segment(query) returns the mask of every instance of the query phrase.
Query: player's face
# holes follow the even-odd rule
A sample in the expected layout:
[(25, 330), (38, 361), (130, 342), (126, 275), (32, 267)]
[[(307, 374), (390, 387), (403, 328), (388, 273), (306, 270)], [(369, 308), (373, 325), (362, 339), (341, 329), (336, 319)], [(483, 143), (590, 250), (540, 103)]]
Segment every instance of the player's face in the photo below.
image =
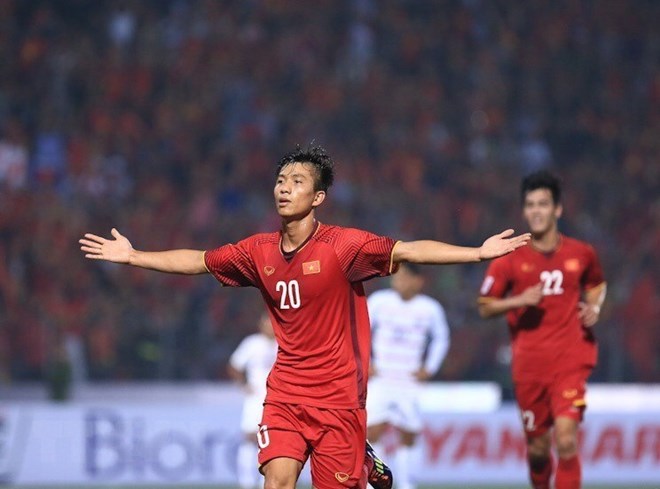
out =
[(556, 228), (557, 222), (561, 215), (562, 211), (561, 205), (554, 202), (551, 191), (543, 188), (528, 192), (525, 197), (523, 207), (523, 216), (532, 234), (537, 236), (542, 235)]
[(412, 273), (409, 269), (402, 265), (398, 272), (393, 275), (391, 279), (391, 286), (404, 300), (408, 300), (420, 293), (424, 284), (424, 280), (422, 276)]
[(281, 217), (294, 219), (304, 217), (323, 201), (325, 197), (325, 191), (314, 191), (315, 174), (312, 166), (304, 163), (292, 163), (283, 167), (277, 178), (274, 190), (275, 203), (278, 213)]

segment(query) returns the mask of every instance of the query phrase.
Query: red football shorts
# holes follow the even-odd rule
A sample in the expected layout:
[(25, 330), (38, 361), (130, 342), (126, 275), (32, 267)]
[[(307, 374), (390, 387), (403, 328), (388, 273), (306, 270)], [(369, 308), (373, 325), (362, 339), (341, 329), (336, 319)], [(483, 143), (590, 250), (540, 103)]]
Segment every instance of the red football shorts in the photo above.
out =
[(257, 437), (258, 444), (260, 448), (258, 458), (260, 469), (271, 460), (280, 457), (292, 458), (304, 464), (310, 458), (311, 465), (312, 485), (318, 489), (366, 488), (366, 473), (364, 469), (366, 434), (366, 413), (364, 409), (324, 409), (300, 405), (280, 403), (266, 403), (264, 407), (262, 418)]
[(515, 383), (515, 397), (521, 412), (523, 427), (527, 435), (534, 437), (544, 434), (553, 424), (555, 419), (560, 416), (572, 418), (579, 422), (583, 420), (583, 414), (586, 407), (585, 397), (586, 389), (586, 382), (592, 371), (591, 366), (579, 369), (557, 373), (554, 377), (547, 380), (536, 382), (521, 382)]

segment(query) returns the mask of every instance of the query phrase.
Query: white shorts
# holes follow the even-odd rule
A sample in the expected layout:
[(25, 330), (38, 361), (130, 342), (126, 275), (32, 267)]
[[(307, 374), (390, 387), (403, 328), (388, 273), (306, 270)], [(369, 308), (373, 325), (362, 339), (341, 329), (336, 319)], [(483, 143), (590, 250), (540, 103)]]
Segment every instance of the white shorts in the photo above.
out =
[(367, 426), (387, 423), (404, 431), (415, 433), (420, 432), (423, 426), (419, 405), (419, 399), (421, 387), (416, 381), (394, 381), (374, 376), (368, 383), (367, 406)]
[(243, 404), (240, 427), (243, 433), (250, 434), (255, 434), (258, 432), (259, 424), (261, 421), (263, 409), (264, 395), (261, 393), (257, 394), (247, 394)]

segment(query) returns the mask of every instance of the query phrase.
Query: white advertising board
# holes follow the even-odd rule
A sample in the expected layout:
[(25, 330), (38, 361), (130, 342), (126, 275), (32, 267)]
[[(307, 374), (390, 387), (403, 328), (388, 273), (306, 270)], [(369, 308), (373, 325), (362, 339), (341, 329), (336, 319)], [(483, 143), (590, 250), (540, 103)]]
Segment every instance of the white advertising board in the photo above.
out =
[(183, 403), (179, 406), (172, 405), (98, 406), (7, 406), (0, 408), (2, 415), (22, 436), (14, 436), (9, 442), (7, 462), (3, 464), (5, 481), (17, 484), (148, 483), (207, 482), (234, 483), (234, 455), (242, 436), (238, 429), (239, 404), (217, 407), (206, 406), (196, 407)]
[[(420, 465), (417, 470), (420, 482), (485, 482), (503, 484), (528, 482), (525, 461), (525, 441), (521, 431), (517, 410), (510, 406), (487, 415), (463, 414), (441, 414), (428, 417), (422, 436), (422, 449), (418, 458)], [(660, 487), (660, 416), (656, 413), (643, 413), (620, 415), (613, 413), (588, 413), (581, 431), (581, 453), (584, 478), (585, 482), (610, 484), (641, 483), (656, 488)]]
[[(0, 482), (18, 486), (36, 484), (78, 485), (165, 484), (235, 484), (235, 455), (242, 436), (239, 430), (240, 396), (228, 396), (223, 403), (191, 402), (184, 397), (179, 403), (168, 400), (155, 403), (118, 402), (88, 402), (59, 405), (42, 402), (0, 402)], [(425, 412), (425, 428), (420, 438), (416, 474), (420, 483), (525, 483), (524, 443), (516, 409), (509, 404), (489, 413)], [(657, 489), (660, 485), (660, 416), (657, 410), (635, 412), (588, 412), (581, 436), (584, 478), (587, 483), (646, 484)]]

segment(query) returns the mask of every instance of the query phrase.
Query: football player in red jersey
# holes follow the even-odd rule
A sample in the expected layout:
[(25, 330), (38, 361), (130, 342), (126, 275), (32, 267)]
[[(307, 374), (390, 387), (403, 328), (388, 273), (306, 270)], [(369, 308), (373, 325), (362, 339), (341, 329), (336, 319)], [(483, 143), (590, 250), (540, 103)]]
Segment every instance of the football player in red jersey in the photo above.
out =
[(279, 347), (276, 361), (268, 377), (263, 416), (258, 432), (260, 470), (265, 476), (265, 489), (293, 489), (304, 464), (310, 459), (313, 486), (318, 489), (365, 488), (368, 481), (376, 489), (390, 489), (393, 476), (367, 443), (365, 405), (370, 349), (370, 328), (363, 282), (374, 277), (390, 275), (400, 262), (439, 264), (479, 262), (506, 254), (526, 244), (530, 234), (512, 237), (513, 230), (507, 230), (486, 240), (481, 247), (461, 247), (435, 241), (398, 241), (361, 230), (322, 224), (316, 218), (316, 208), (323, 203), (333, 179), (333, 162), (321, 147), (298, 148), (280, 159), (274, 190), (275, 205), (282, 222), (281, 231), (254, 235), (234, 244), (229, 244), (207, 251), (183, 249), (155, 252), (134, 250), (128, 239), (113, 228), (111, 239), (87, 233), (79, 242), (87, 258), (110, 261), (170, 273), (193, 274), (211, 273), (225, 286), (252, 286), (259, 289), (267, 306)]
[(558, 223), (562, 210), (559, 180), (547, 171), (540, 171), (524, 178), (521, 187), (523, 214), (532, 235), (531, 243), (515, 252), (491, 262), (480, 290), (479, 309), (482, 318), (506, 314), (512, 341), (512, 373), (516, 400), (519, 406), (527, 439), (527, 454), (531, 481), (534, 489), (548, 489), (553, 471), (553, 459), (551, 449), (551, 429), (554, 433), (558, 459), (555, 478), (555, 489), (579, 489), (581, 485), (581, 471), (578, 450), (578, 427), (586, 407), (585, 398), (586, 382), (597, 361), (597, 347), (592, 328), (597, 323), (606, 292), (606, 285), (596, 251), (588, 244), (559, 233)]

